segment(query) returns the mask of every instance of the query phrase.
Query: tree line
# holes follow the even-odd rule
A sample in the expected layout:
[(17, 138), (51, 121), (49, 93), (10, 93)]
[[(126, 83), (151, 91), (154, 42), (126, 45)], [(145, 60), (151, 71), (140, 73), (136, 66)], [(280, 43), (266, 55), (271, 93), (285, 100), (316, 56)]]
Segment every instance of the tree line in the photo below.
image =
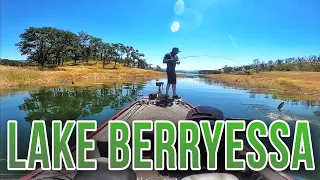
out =
[(92, 60), (102, 61), (103, 67), (107, 64), (114, 62), (114, 68), (120, 63), (128, 67), (135, 67), (145, 69), (151, 69), (151, 64), (146, 63), (145, 55), (138, 50), (131, 46), (127, 46), (121, 43), (106, 43), (100, 38), (88, 34), (82, 31), (77, 34), (70, 31), (49, 27), (30, 27), (23, 32), (20, 36), (21, 42), (15, 43), (22, 55), (26, 55), (28, 60), (36, 63), (39, 65), (43, 66), (47, 64), (63, 65), (65, 61), (74, 61), (75, 64), (79, 61), (83, 61), (88, 63), (89, 59)]
[(254, 59), (252, 63), (248, 65), (238, 66), (233, 67), (231, 66), (227, 66), (227, 65), (220, 69), (212, 70), (205, 70), (199, 71), (199, 73), (204, 74), (216, 74), (225, 73), (244, 72), (257, 71), (255, 72), (262, 71), (303, 71), (316, 72), (320, 72), (320, 56), (312, 55), (313, 56), (305, 57), (297, 57), (282, 59), (273, 60), (265, 61), (257, 59)]

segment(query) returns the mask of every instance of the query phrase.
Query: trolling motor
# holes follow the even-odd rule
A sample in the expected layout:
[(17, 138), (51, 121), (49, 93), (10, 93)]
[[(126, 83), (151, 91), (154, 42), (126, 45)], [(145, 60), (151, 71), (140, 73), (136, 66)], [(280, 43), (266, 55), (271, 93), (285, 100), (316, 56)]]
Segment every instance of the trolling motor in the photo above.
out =
[(163, 94), (162, 95), (163, 87), (164, 83), (162, 82), (156, 82), (156, 85), (158, 88), (157, 92), (149, 94), (149, 100), (154, 100), (156, 105), (158, 106), (165, 107), (166, 107), (168, 103), (167, 100)]
[(156, 82), (156, 86), (158, 87), (158, 91), (154, 93), (149, 94), (149, 100), (157, 100), (161, 98), (162, 93), (163, 89), (163, 84), (165, 83), (161, 82)]
[[(158, 88), (158, 93), (161, 94), (163, 90), (163, 84), (165, 83), (161, 82), (156, 82), (156, 86), (158, 86), (159, 90)], [(162, 87), (162, 88), (161, 89), (161, 87)]]

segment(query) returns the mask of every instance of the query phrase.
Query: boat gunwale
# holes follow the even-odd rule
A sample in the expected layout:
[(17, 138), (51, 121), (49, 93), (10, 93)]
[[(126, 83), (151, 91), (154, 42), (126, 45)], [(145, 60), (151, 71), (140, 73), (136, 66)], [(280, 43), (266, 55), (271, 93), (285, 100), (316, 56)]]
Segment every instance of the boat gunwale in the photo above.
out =
[[(89, 139), (93, 137), (93, 136), (99, 132), (105, 127), (107, 126), (110, 120), (115, 120), (117, 118), (130, 108), (139, 102), (139, 101), (144, 98), (140, 98), (129, 105), (127, 106), (123, 109), (113, 116), (108, 120), (98, 127), (96, 131), (92, 132), (88, 135), (87, 134), (87, 139)], [(20, 178), (21, 180), (25, 180), (36, 177), (38, 175), (44, 171), (42, 170), (37, 170), (37, 169)], [(69, 148), (71, 153), (75, 151), (73, 150), (76, 150), (77, 145), (76, 143), (70, 147)]]
[[(115, 120), (129, 109), (146, 97), (142, 97), (132, 103), (117, 113), (108, 120), (98, 127), (96, 131), (92, 132), (88, 135), (87, 134), (87, 139), (89, 139), (91, 138), (99, 132), (105, 127), (108, 125), (110, 120)], [(37, 169), (20, 178), (22, 180), (27, 180), (35, 177), (42, 173), (45, 170), (39, 170)], [(271, 168), (269, 164), (266, 166), (274, 172), (278, 174), (282, 177), (287, 180), (294, 180), (294, 179), (287, 175), (281, 172), (275, 170)], [(69, 147), (71, 154), (75, 149), (76, 151), (76, 144), (75, 144), (70, 147)], [(244, 146), (243, 149), (244, 151), (248, 152), (252, 152), (248, 147)], [(190, 103), (184, 100), (185, 103), (189, 106), (193, 108), (194, 106)]]

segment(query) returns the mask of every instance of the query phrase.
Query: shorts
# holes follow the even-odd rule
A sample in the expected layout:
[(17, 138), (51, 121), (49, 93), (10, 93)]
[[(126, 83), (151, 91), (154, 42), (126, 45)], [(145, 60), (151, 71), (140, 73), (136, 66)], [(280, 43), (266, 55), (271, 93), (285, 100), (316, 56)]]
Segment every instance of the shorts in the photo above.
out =
[(167, 71), (168, 84), (176, 84), (176, 73), (173, 71)]

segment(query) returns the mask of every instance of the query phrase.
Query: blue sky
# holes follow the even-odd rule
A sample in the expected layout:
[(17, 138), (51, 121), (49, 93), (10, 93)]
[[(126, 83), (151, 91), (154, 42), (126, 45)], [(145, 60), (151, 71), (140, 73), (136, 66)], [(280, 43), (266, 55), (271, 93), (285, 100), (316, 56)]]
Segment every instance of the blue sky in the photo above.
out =
[[(267, 61), (272, 59), (301, 56), (320, 55), (320, 0), (177, 0), (118, 0), (114, 1), (98, 0), (27, 0), (1, 0), (1, 58), (18, 59), (24, 59), (14, 45), (19, 41), (19, 35), (29, 26), (38, 27), (49, 26), (72, 31), (76, 33), (82, 30), (90, 34), (101, 38), (106, 42), (121, 42), (135, 47), (145, 54), (148, 62), (165, 67), (162, 63), (162, 59), (165, 53), (169, 52), (174, 45), (181, 49), (180, 57), (199, 55), (224, 56), (235, 60), (243, 64), (251, 63), (256, 58)], [(211, 69), (220, 68), (225, 65), (239, 65), (233, 61), (220, 58), (198, 57), (200, 58), (190, 58), (181, 60), (181, 65), (176, 69)]]

